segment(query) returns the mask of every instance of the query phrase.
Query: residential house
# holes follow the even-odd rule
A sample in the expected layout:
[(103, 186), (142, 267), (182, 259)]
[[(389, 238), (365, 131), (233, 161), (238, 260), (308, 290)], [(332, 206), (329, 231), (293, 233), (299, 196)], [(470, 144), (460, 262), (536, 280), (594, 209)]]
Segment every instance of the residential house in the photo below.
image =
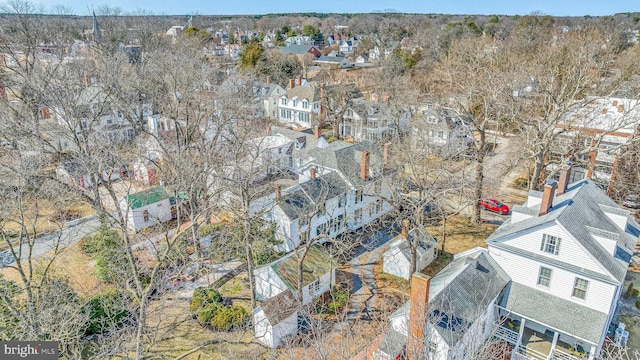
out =
[(304, 59), (305, 55), (309, 54), (315, 59), (322, 55), (319, 49), (312, 45), (304, 44), (299, 45), (281, 46), (280, 45), (279, 49), (281, 53), (294, 55), (301, 61)]
[(285, 189), (276, 188), (275, 194), (260, 202), (255, 212), (263, 211), (265, 220), (276, 223), (276, 238), (282, 243), (276, 248), (280, 251), (293, 251), (299, 244), (312, 240), (322, 242), (332, 239), (347, 230), (355, 230), (374, 221), (392, 209), (391, 205), (384, 200), (391, 197), (391, 185), (394, 174), (389, 165), (389, 144), (383, 148), (368, 142), (353, 144), (340, 141), (328, 142), (316, 127), (315, 135), (310, 136), (304, 133), (281, 128), (278, 132), (293, 139), (294, 143), (288, 170), (298, 175), (298, 184)]
[(341, 69), (350, 67), (350, 63), (348, 59), (344, 57), (332, 56), (321, 56), (314, 60), (314, 64), (330, 69)]
[(367, 64), (369, 61), (369, 56), (365, 54), (360, 54), (362, 55), (357, 56), (355, 61), (357, 65), (358, 64)]
[(342, 122), (339, 127), (340, 136), (358, 141), (382, 142), (394, 139), (398, 136), (399, 131), (405, 129), (410, 118), (410, 113), (407, 111), (398, 115), (393, 113), (385, 101), (380, 101), (380, 96), (377, 94), (370, 94), (371, 100), (362, 99), (353, 99), (344, 113)]
[(556, 128), (557, 137), (552, 150), (551, 164), (547, 170), (552, 170), (568, 158), (581, 168), (573, 171), (580, 172), (586, 178), (592, 178), (595, 182), (607, 187), (615, 178), (618, 165), (618, 156), (622, 147), (627, 146), (638, 132), (638, 124), (640, 120), (640, 108), (637, 100), (616, 97), (602, 98), (588, 97), (584, 104), (575, 107), (565, 115)]
[(127, 195), (120, 202), (120, 210), (125, 218), (128, 228), (137, 232), (147, 227), (172, 220), (172, 216), (170, 198), (163, 186), (158, 186), (150, 189)]
[(621, 295), (626, 274), (640, 232), (640, 228), (627, 211), (620, 208), (590, 179), (569, 184), (571, 165), (562, 168), (559, 182), (550, 179), (542, 192), (530, 191), (526, 202), (522, 206), (513, 206), (511, 218), (500, 226), (487, 240), (488, 250), (492, 257), (510, 277), (511, 281), (496, 304), (499, 315), (508, 319), (512, 329), (501, 328), (500, 334), (515, 347), (515, 351), (521, 355), (554, 358), (573, 359), (574, 352), (586, 353), (590, 359), (598, 358)]
[(140, 158), (133, 162), (134, 177), (136, 181), (140, 184), (147, 186), (152, 186), (156, 185), (159, 179), (160, 174), (159, 169), (155, 162), (151, 160), (147, 159)]
[(486, 249), (476, 248), (455, 256), (453, 261), (432, 278), (417, 272), (412, 275), (410, 301), (404, 304), (390, 316), (389, 321), (391, 328), (381, 336), (382, 340), (372, 352), (372, 358), (379, 359), (416, 358), (425, 358), (435, 360), (467, 359), (479, 349), (492, 334), (495, 317), (495, 302), (509, 281), (509, 277), (492, 258)]
[(357, 40), (348, 40), (344, 39), (340, 41), (339, 45), (339, 49), (340, 53), (347, 55), (354, 53), (354, 49), (357, 45)]
[(114, 181), (122, 178), (127, 172), (126, 167), (120, 164), (111, 157), (106, 157), (102, 166), (103, 170), (99, 171), (100, 175), (94, 176), (88, 168), (81, 162), (77, 159), (64, 160), (56, 169), (56, 175), (58, 179), (65, 183), (85, 189), (91, 188), (102, 181)]
[(437, 106), (433, 104), (428, 104), (417, 109), (419, 116), (414, 120), (412, 136), (414, 146), (422, 149), (440, 154), (442, 156), (454, 156), (465, 152), (473, 141), (472, 132), (467, 123), (462, 116), (452, 109)]
[(276, 348), (282, 344), (287, 338), (296, 334), (298, 330), (298, 312), (299, 304), (295, 296), (291, 290), (286, 290), (271, 298), (265, 301), (259, 306), (253, 310), (253, 321), (256, 338), (271, 348)]
[(278, 119), (278, 103), (280, 99), (286, 92), (284, 88), (277, 84), (271, 82), (271, 78), (268, 76), (265, 82), (256, 82), (252, 83), (252, 91), (261, 103), (263, 108), (263, 112), (260, 116), (272, 119)]
[(307, 253), (303, 262), (303, 280), (302, 299), (298, 299), (297, 291), (298, 281), (298, 257), (304, 249), (301, 249), (297, 252), (289, 254), (267, 265), (258, 268), (254, 270), (256, 292), (259, 297), (266, 300), (276, 297), (280, 293), (290, 290), (294, 295), (297, 301), (305, 305), (311, 302), (313, 298), (321, 295), (328, 291), (335, 283), (335, 270), (337, 266), (336, 262), (325, 252), (318, 246), (312, 246)]
[(410, 269), (411, 261), (411, 251), (409, 241), (415, 245), (416, 257), (416, 271), (420, 272), (432, 262), (435, 258), (437, 241), (424, 227), (419, 226), (409, 230), (408, 225), (403, 225), (402, 232), (391, 240), (390, 245), (390, 249), (383, 254), (383, 272), (409, 280), (411, 277)]
[(320, 115), (321, 107), (321, 89), (314, 85), (305, 84), (300, 76), (297, 80), (291, 78), (289, 86), (285, 94), (280, 97), (278, 105), (279, 113), (278, 121), (282, 124), (288, 124), (308, 128), (312, 128), (312, 119)]
[(286, 46), (299, 45), (314, 45), (314, 41), (311, 37), (302, 35), (295, 35), (297, 36), (292, 36), (287, 38), (285, 41)]

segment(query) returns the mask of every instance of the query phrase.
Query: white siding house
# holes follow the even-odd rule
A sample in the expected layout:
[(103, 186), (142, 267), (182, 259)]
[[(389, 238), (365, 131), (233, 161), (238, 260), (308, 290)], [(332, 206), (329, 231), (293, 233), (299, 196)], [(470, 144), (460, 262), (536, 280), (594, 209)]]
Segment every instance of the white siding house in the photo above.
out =
[(497, 305), (501, 313), (520, 324), (521, 330), (515, 344), (517, 351), (526, 352), (528, 344), (522, 333), (529, 331), (543, 332), (551, 344), (549, 353), (543, 356), (566, 353), (568, 347), (583, 350), (591, 358), (598, 357), (622, 290), (622, 286), (640, 230), (638, 224), (629, 216), (629, 212), (621, 209), (590, 179), (569, 184), (571, 166), (565, 166), (561, 173), (559, 183), (553, 180), (546, 184), (543, 192), (530, 191), (527, 201), (521, 206), (514, 206), (512, 217), (494, 232), (487, 240), (490, 254), (509, 275), (512, 281)]
[(293, 294), (289, 289), (266, 301), (260, 306), (253, 310), (253, 319), (255, 334), (256, 338), (272, 349), (282, 345), (286, 338), (297, 333), (298, 327), (298, 302)]
[(127, 222), (127, 227), (132, 230), (137, 232), (147, 227), (168, 221), (172, 219), (170, 199), (168, 195), (165, 191), (164, 187), (160, 186), (154, 188), (128, 195), (123, 198), (120, 203), (120, 209)]
[[(270, 264), (256, 269), (254, 272), (256, 284), (256, 293), (263, 299), (270, 299), (285, 291), (290, 290), (297, 297), (297, 284), (298, 280), (297, 265), (298, 258), (302, 250), (292, 253)], [(312, 246), (309, 250), (303, 262), (303, 284), (302, 297), (301, 301), (303, 305), (310, 303), (312, 299), (328, 291), (335, 283), (335, 275), (336, 263), (330, 256), (318, 247)]]

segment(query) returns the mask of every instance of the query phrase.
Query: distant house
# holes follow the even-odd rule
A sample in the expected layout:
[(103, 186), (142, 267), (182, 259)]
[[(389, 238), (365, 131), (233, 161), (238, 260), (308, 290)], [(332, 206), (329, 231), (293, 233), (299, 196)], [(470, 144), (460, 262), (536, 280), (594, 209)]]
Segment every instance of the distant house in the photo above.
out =
[(321, 89), (316, 86), (305, 85), (303, 78), (291, 79), (289, 86), (285, 94), (281, 95), (278, 104), (279, 115), (278, 119), (280, 123), (293, 124), (308, 128), (312, 128), (312, 119), (320, 114), (321, 96)]
[(65, 183), (80, 187), (84, 189), (91, 188), (101, 181), (118, 180), (126, 173), (125, 167), (117, 164), (114, 162), (106, 162), (105, 165), (111, 165), (109, 170), (103, 170), (100, 175), (93, 178), (88, 168), (78, 160), (71, 159), (65, 161), (56, 168), (56, 175), (58, 179)]
[(164, 187), (159, 186), (150, 189), (127, 195), (120, 201), (120, 210), (126, 219), (127, 227), (132, 230), (137, 232), (147, 227), (168, 221), (172, 219), (171, 206), (169, 195), (165, 191)]
[(298, 312), (299, 304), (291, 290), (287, 290), (280, 293), (274, 297), (263, 302), (262, 305), (253, 310), (253, 321), (256, 338), (272, 349), (281, 345), (286, 337), (296, 334), (298, 330)]
[(339, 126), (339, 132), (342, 137), (350, 137), (356, 141), (362, 141), (381, 142), (394, 139), (399, 135), (398, 132), (404, 130), (407, 126), (410, 116), (409, 112), (398, 114), (394, 114), (385, 101), (380, 101), (378, 94), (369, 94), (372, 100), (360, 99), (355, 99), (351, 100), (350, 105), (344, 113), (343, 120)]
[(281, 96), (287, 92), (279, 85), (271, 82), (271, 78), (267, 76), (266, 82), (255, 82), (251, 84), (253, 93), (261, 104), (263, 108), (263, 112), (262, 117), (266, 117), (272, 119), (278, 119), (278, 102)]
[(369, 56), (364, 54), (357, 56), (356, 59), (356, 63), (359, 64), (365, 64), (369, 62)]
[[(297, 258), (301, 253), (302, 249), (297, 252), (291, 253), (284, 257), (268, 265), (258, 268), (254, 271), (257, 294), (264, 299), (270, 299), (285, 291), (290, 290), (297, 297), (298, 272), (297, 271)], [(335, 270), (337, 266), (336, 262), (325, 252), (318, 246), (313, 246), (308, 252), (303, 263), (303, 280), (302, 299), (296, 299), (304, 305), (310, 303), (313, 298), (325, 293), (335, 284)]]
[(349, 60), (345, 57), (331, 56), (320, 56), (313, 62), (316, 64), (328, 68), (336, 69), (341, 68), (346, 68), (350, 66)]
[(151, 161), (144, 159), (139, 159), (133, 163), (133, 167), (135, 180), (139, 183), (143, 185), (150, 186), (155, 186), (159, 178), (159, 170), (155, 163)]
[(433, 261), (435, 257), (435, 247), (438, 241), (429, 234), (427, 230), (420, 226), (413, 229), (407, 232), (404, 228), (401, 234), (393, 238), (390, 245), (390, 249), (383, 254), (383, 272), (409, 280), (411, 276), (410, 272), (411, 254), (408, 242), (409, 240), (416, 244), (417, 259), (417, 264), (416, 271), (421, 271)]
[(473, 141), (472, 132), (467, 123), (462, 116), (452, 109), (437, 106), (433, 104), (428, 104), (419, 108), (419, 116), (413, 121), (413, 131), (412, 135), (414, 145), (418, 148), (426, 149), (444, 156), (453, 156), (463, 153)]
[(279, 49), (281, 53), (286, 54), (291, 54), (297, 56), (301, 61), (306, 54), (311, 54), (314, 58), (318, 58), (322, 55), (319, 49), (312, 45), (305, 45), (301, 45), (281, 46), (280, 45)]

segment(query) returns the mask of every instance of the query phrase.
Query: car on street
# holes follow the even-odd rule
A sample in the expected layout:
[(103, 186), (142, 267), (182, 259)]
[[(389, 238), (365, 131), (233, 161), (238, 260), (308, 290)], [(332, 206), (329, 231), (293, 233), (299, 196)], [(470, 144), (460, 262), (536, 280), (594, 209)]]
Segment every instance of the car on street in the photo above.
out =
[(495, 199), (487, 198), (488, 199), (483, 199), (480, 201), (480, 205), (485, 209), (489, 211), (495, 212), (503, 215), (507, 215), (508, 214), (510, 210), (508, 206)]
[(627, 195), (626, 195), (624, 199), (623, 206), (630, 208), (636, 209), (640, 208), (640, 196), (631, 194)]

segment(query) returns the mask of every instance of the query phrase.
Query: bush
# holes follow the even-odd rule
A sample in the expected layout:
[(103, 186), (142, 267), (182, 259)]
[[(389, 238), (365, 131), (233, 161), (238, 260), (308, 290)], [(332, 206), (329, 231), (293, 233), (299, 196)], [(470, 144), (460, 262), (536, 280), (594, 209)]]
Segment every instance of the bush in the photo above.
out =
[(633, 294), (634, 286), (633, 282), (631, 283), (630, 283), (625, 293), (625, 297), (627, 298), (631, 298)]
[(111, 292), (98, 295), (90, 299), (88, 303), (84, 307), (84, 311), (88, 312), (89, 318), (89, 322), (85, 331), (85, 335), (100, 334), (111, 329), (115, 326), (121, 325), (129, 313), (125, 310), (127, 307), (121, 295), (116, 292)]
[(640, 299), (638, 300), (636, 300), (635, 304), (636, 308), (639, 308), (640, 310)]
[(224, 226), (222, 223), (217, 223), (215, 224), (206, 224), (202, 225), (198, 228), (198, 232), (201, 237), (207, 236), (212, 234), (221, 230)]
[(220, 293), (215, 289), (208, 289), (204, 287), (197, 287), (194, 291), (190, 308), (191, 313), (197, 313), (208, 305), (213, 304), (222, 303), (223, 299)]
[(247, 312), (243, 307), (239, 306), (233, 306), (229, 307), (223, 306), (217, 306), (217, 310), (213, 316), (210, 321), (210, 325), (214, 328), (219, 330), (226, 331), (238, 328), (242, 326), (246, 321), (249, 316)]
[(638, 289), (633, 289), (632, 292), (632, 297), (635, 298), (639, 296), (640, 294), (640, 290)]
[(345, 306), (348, 301), (349, 297), (349, 291), (346, 289), (341, 289), (343, 290), (338, 290), (333, 293), (334, 301), (331, 301), (328, 305), (328, 307), (331, 312), (335, 312), (344, 306)]
[(216, 303), (212, 304), (210, 304), (202, 308), (196, 313), (196, 317), (198, 321), (202, 324), (206, 324), (210, 322), (213, 317), (219, 312), (220, 308), (225, 307), (222, 305), (220, 305)]

